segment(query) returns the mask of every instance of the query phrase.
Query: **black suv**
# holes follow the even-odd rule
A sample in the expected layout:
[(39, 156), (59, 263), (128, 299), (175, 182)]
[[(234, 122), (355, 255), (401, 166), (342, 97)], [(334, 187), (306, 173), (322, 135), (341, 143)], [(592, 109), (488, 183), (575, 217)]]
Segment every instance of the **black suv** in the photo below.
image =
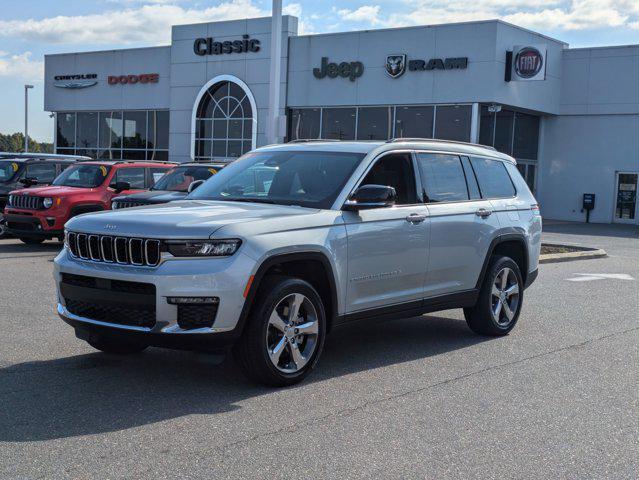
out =
[(1, 216), (8, 199), (9, 192), (19, 189), (37, 185), (41, 186), (48, 185), (66, 168), (79, 160), (89, 160), (89, 157), (50, 154), (1, 152), (0, 157), (0, 238), (4, 235), (5, 229)]
[(112, 200), (111, 209), (118, 209), (134, 207), (146, 205), (166, 203), (177, 200), (183, 199), (192, 191), (227, 165), (223, 163), (185, 163), (177, 166), (169, 171), (158, 179), (155, 184), (149, 191), (116, 197)]

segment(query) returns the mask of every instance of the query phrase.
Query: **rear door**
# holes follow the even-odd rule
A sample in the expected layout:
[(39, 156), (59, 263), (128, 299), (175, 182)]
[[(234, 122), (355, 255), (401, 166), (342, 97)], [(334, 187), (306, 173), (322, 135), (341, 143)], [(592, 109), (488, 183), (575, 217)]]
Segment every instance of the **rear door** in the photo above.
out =
[(430, 259), (424, 291), (426, 297), (460, 292), (474, 289), (490, 244), (499, 226), (498, 220), (489, 201), (482, 199), (474, 173), (467, 158), (453, 154), (417, 152), (417, 156), (425, 199), (429, 212), (431, 225), (430, 246)]
[(396, 206), (343, 212), (343, 218), (346, 225), (348, 248), (348, 279), (346, 309), (348, 314), (377, 307), (394, 305), (408, 308), (421, 301), (428, 257), (428, 243), (429, 231), (428, 210), (421, 200), (421, 196), (417, 186), (414, 161), (410, 152), (400, 153), (394, 152), (377, 158), (358, 186), (372, 184), (393, 186), (397, 191), (398, 199)]

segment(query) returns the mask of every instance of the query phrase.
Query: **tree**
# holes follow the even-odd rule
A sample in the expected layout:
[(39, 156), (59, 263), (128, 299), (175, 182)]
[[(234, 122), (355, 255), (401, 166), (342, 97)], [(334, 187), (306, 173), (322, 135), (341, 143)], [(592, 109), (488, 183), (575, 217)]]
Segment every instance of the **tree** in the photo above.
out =
[[(5, 152), (24, 152), (24, 137), (23, 133), (4, 134), (0, 133), (0, 151)], [(29, 136), (29, 152), (46, 153), (53, 153), (53, 144), (44, 142), (41, 143), (36, 141)]]

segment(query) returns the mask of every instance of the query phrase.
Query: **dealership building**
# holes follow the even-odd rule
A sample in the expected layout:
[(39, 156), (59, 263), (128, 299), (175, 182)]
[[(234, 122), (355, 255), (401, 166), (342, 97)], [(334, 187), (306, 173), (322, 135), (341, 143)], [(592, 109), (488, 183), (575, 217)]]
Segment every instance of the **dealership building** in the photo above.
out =
[[(639, 170), (639, 46), (571, 48), (563, 42), (498, 20), (316, 35), (298, 35), (298, 18), (283, 16), (279, 57), (281, 68), (279, 112), (275, 136), (279, 142), (302, 139), (382, 140), (399, 137), (421, 137), (481, 143), (516, 157), (523, 176), (536, 193), (546, 218), (585, 221), (584, 194), (594, 194), (589, 221), (638, 223), (636, 196)], [(85, 154), (98, 158), (188, 161), (192, 159), (232, 159), (267, 142), (271, 54), (271, 18), (254, 19), (174, 26), (169, 46), (49, 55), (45, 57), (45, 110), (55, 113), (55, 146), (58, 153)]]

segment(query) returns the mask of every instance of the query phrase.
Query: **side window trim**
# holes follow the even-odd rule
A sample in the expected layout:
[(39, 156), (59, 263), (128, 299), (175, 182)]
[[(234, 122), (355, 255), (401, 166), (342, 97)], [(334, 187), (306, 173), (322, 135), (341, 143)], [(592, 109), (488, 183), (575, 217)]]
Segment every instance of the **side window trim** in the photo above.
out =
[(518, 190), (506, 166), (504, 161), (500, 159), (484, 156), (478, 155), (469, 156), (469, 162), (474, 171), (475, 168), (472, 164), (472, 159), (475, 158), (483, 160), (487, 160), (492, 161), (499, 163), (505, 172), (507, 177), (509, 180), (513, 190), (513, 196), (505, 196), (493, 197), (485, 196), (481, 189), (481, 185), (477, 176), (477, 184), (483, 199), (488, 200), (501, 200), (517, 198), (519, 194)]
[[(346, 197), (346, 202), (362, 184), (370, 172), (379, 161), (388, 155), (401, 154), (409, 155), (411, 159), (411, 165), (413, 169), (413, 177), (416, 191), (417, 203), (396, 205), (396, 206), (390, 208), (400, 207), (416, 206), (423, 205), (423, 201), (419, 201), (420, 197), (417, 193), (421, 187), (421, 185), (417, 183), (417, 177), (416, 164), (414, 155), (415, 151), (406, 149), (408, 150), (394, 150), (381, 152), (380, 154), (373, 159), (357, 181)], [(384, 208), (388, 208), (390, 207), (380, 207), (380, 209)]]
[[(483, 200), (484, 198), (477, 176), (469, 156), (465, 155), (460, 156), (466, 159), (466, 164), (462, 159), (462, 167), (464, 171), (464, 174), (466, 178), (468, 191), (469, 195), (469, 199), (472, 201), (476, 201)], [(471, 199), (470, 188), (468, 184), (469, 180), (468, 175), (472, 174), (472, 178), (473, 178), (477, 187), (480, 197), (477, 199)], [(468, 165), (470, 169), (470, 174), (467, 170), (466, 165)]]

